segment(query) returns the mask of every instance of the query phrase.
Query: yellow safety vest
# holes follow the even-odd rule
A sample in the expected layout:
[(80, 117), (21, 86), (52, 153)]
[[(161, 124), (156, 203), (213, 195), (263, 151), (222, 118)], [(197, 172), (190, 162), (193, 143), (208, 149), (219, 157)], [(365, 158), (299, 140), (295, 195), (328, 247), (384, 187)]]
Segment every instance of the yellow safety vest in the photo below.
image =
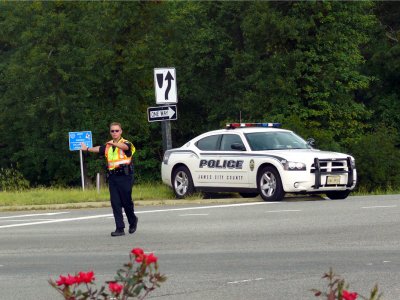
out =
[(126, 156), (124, 150), (121, 149), (117, 147), (114, 148), (109, 144), (106, 145), (105, 154), (107, 161), (108, 170), (112, 170), (117, 168), (121, 166), (122, 165), (128, 165), (131, 163), (132, 157), (135, 151), (135, 148), (132, 143), (122, 138), (118, 141), (118, 143), (122, 143), (129, 142), (131, 145), (131, 149), (132, 155), (129, 157)]

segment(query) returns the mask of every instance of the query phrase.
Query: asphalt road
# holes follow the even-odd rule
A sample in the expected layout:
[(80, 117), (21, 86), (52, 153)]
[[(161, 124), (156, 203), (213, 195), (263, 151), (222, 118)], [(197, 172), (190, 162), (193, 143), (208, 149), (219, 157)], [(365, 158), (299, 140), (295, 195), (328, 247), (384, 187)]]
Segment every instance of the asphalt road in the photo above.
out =
[(384, 295), (383, 299), (400, 299), (400, 195), (387, 196), (351, 197), (345, 200), (295, 201), (285, 201), (278, 203), (259, 202), (238, 204), (167, 206), (161, 207), (138, 207), (139, 224), (137, 234), (111, 238), (110, 233), (114, 228), (111, 209), (69, 210), (0, 213), (0, 299), (62, 299), (47, 283), (48, 278), (56, 279), (62, 274), (94, 270), (98, 286), (113, 278), (117, 269), (128, 261), (130, 249), (141, 246), (146, 252), (154, 252), (159, 258), (160, 271), (168, 276), (168, 281), (147, 298), (170, 300), (280, 299), (316, 299), (310, 289), (315, 288), (324, 289), (327, 283), (320, 277), (331, 267), (345, 278), (350, 285), (350, 289), (367, 296), (376, 282)]

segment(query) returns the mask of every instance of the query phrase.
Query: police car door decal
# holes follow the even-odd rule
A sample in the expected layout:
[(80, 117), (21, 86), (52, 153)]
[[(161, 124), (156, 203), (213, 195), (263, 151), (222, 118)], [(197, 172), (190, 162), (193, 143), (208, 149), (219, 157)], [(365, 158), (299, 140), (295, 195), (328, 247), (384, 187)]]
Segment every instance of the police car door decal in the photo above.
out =
[(236, 135), (223, 135), (220, 144), (220, 151), (203, 152), (200, 157), (198, 169), (198, 180), (202, 186), (217, 186), (240, 187), (248, 187), (248, 180), (249, 164), (250, 158), (242, 155), (245, 151), (236, 150), (231, 148), (232, 143), (241, 144), (244, 146), (239, 136), (235, 134)]

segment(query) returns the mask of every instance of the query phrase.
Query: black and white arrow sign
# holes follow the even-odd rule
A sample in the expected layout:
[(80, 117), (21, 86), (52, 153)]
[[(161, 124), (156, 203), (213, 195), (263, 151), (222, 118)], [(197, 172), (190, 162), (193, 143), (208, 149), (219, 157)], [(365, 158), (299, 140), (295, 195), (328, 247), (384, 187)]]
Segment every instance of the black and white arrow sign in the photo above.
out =
[(161, 121), (172, 120), (176, 120), (177, 118), (177, 109), (176, 105), (173, 105), (169, 106), (148, 107), (148, 121), (151, 122)]
[(177, 92), (176, 75), (175, 68), (154, 68), (154, 79), (155, 85), (156, 103), (163, 105), (173, 104), (177, 103)]

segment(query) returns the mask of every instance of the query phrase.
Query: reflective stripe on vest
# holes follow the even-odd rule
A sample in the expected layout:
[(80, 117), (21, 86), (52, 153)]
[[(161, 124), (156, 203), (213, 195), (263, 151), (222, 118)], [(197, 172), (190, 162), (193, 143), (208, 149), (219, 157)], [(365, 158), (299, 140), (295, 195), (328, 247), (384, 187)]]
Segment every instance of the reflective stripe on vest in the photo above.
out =
[[(131, 162), (132, 157), (135, 150), (135, 149), (132, 144), (131, 151), (131, 157), (127, 157), (125, 154), (124, 150), (121, 149), (117, 147), (116, 146), (114, 150), (111, 145), (107, 144), (105, 150), (105, 154), (107, 161), (108, 170), (112, 170), (119, 167), (121, 165), (129, 165)], [(122, 138), (117, 142), (119, 143), (123, 143), (128, 142), (128, 141)]]

